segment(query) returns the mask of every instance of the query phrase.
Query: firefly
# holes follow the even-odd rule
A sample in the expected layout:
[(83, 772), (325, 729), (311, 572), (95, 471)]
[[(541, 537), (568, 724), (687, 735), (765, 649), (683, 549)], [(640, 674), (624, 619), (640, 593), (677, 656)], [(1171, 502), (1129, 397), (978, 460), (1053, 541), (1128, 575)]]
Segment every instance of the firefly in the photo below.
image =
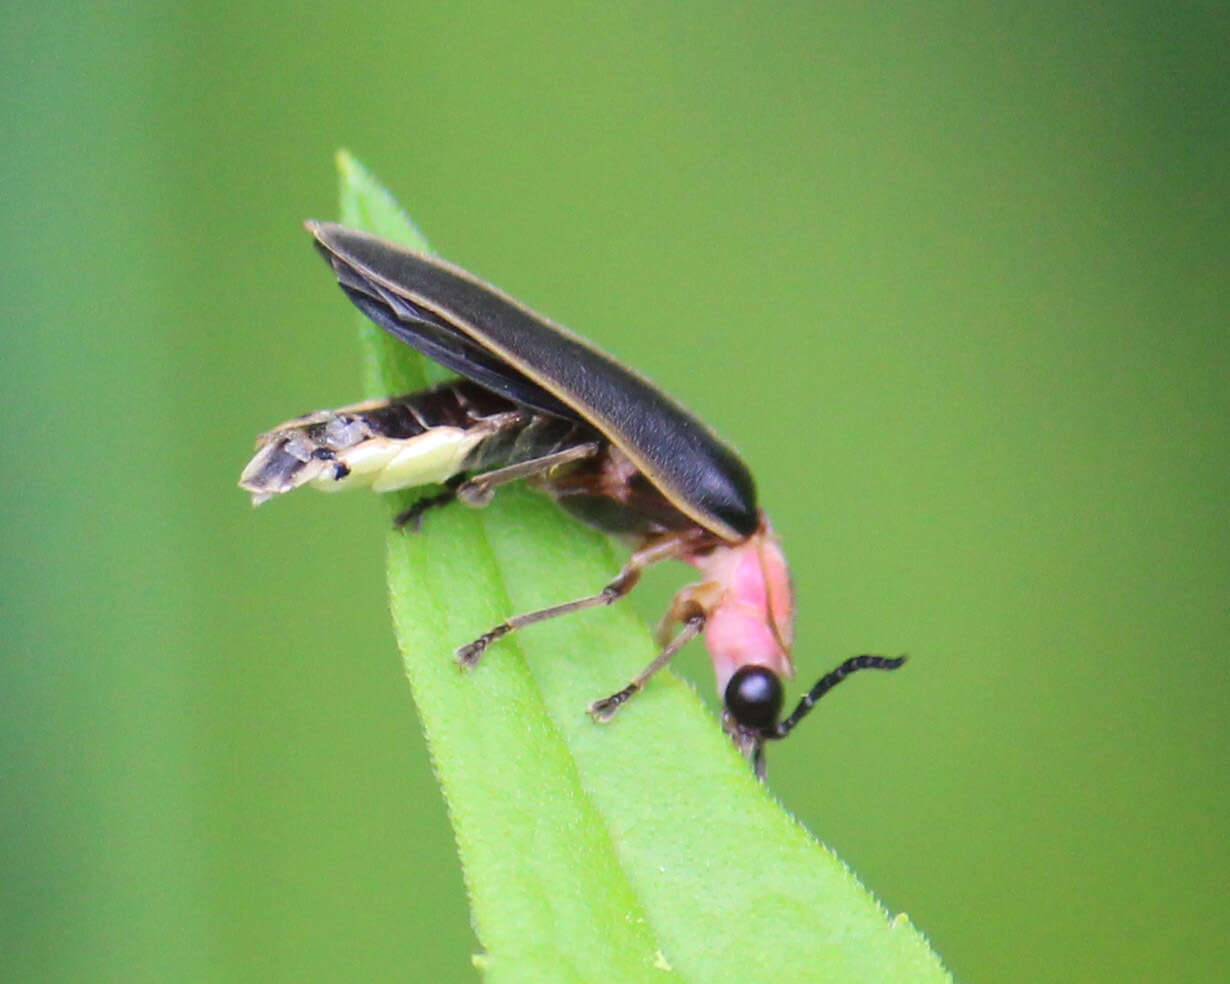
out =
[(504, 484), (525, 480), (586, 524), (629, 543), (629, 561), (600, 591), (538, 611), (514, 615), (456, 650), (458, 664), (471, 669), (497, 641), (534, 623), (617, 602), (634, 588), (647, 568), (668, 560), (682, 561), (699, 571), (699, 579), (678, 592), (657, 629), (658, 656), (625, 686), (588, 706), (595, 720), (606, 722), (691, 640), (702, 635), (713, 663), (726, 731), (763, 777), (765, 743), (787, 737), (826, 691), (861, 669), (897, 670), (905, 657), (853, 656), (823, 677), (783, 719), (783, 680), (792, 678), (795, 611), (792, 583), (780, 541), (757, 501), (752, 474), (736, 452), (673, 398), (587, 341), (457, 266), (342, 225), (311, 221), (306, 226), (346, 295), (367, 317), (390, 334), (461, 377), (426, 390), (296, 417), (263, 434), (239, 482), (256, 504), (305, 485), (328, 491), (367, 486), (379, 493), (438, 483), (444, 491), (421, 499), (394, 520), (400, 527), (417, 528), (425, 513), (453, 502), (483, 507)]

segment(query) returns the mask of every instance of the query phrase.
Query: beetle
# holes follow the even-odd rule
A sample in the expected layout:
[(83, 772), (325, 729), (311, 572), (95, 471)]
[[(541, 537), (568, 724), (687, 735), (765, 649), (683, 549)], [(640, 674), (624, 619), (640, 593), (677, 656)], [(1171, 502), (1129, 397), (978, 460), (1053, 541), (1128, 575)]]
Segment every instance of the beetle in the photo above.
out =
[(455, 651), (462, 667), (474, 667), (490, 644), (530, 624), (614, 602), (632, 591), (646, 568), (671, 558), (692, 565), (703, 577), (677, 593), (658, 630), (659, 655), (623, 688), (589, 705), (592, 716), (605, 723), (688, 643), (702, 633), (713, 663), (725, 729), (763, 777), (763, 744), (786, 737), (822, 695), (855, 670), (899, 668), (906, 657), (855, 656), (824, 676), (782, 720), (783, 680), (793, 677), (794, 598), (782, 546), (758, 503), (751, 473), (737, 454), (697, 418), (641, 376), (584, 340), (459, 267), (367, 233), (332, 223), (309, 221), (305, 225), (348, 298), (380, 328), (461, 377), (426, 390), (294, 418), (262, 435), (239, 483), (256, 504), (304, 485), (329, 490), (366, 486), (381, 492), (439, 483), (444, 492), (421, 499), (394, 522), (416, 529), (426, 511), (456, 500), (481, 507), (506, 483), (526, 479), (588, 525), (629, 541), (633, 549), (626, 566), (599, 592), (538, 611), (513, 616)]

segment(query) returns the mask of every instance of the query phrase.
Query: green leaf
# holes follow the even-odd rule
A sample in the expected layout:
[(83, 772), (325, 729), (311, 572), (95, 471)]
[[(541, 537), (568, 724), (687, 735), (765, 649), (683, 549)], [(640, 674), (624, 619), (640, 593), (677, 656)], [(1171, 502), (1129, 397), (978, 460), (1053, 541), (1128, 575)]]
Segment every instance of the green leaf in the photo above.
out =
[[(595, 724), (586, 712), (589, 701), (617, 690), (655, 655), (648, 630), (628, 609), (602, 609), (534, 626), (492, 646), (477, 669), (463, 674), (452, 660), (452, 651), (506, 617), (591, 592), (607, 582), (623, 560), (609, 541), (575, 522), (543, 496), (512, 487), (484, 511), (455, 506), (429, 513), (418, 536), (389, 532), (389, 585), (397, 636), (457, 839), (482, 954), (474, 960), (489, 981), (744, 981), (781, 977), (788, 980), (949, 982), (938, 958), (904, 916), (891, 918), (848, 869), (770, 797), (692, 689), (664, 672), (608, 725)], [(342, 221), (422, 250), (427, 242), (391, 197), (357, 161), (341, 152)], [(418, 356), (363, 322), (369, 396), (385, 395), (420, 387), (428, 375)], [(404, 494), (391, 496), (399, 510), (412, 500)]]

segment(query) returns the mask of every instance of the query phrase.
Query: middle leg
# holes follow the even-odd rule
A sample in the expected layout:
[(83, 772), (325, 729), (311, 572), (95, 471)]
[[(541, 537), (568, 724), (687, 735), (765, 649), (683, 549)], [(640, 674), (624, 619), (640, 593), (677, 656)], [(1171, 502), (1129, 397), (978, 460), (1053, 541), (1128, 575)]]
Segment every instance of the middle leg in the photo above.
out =
[(463, 668), (470, 668), (477, 664), (483, 653), (493, 642), (525, 626), (585, 609), (612, 604), (630, 592), (639, 581), (643, 571), (653, 565), (676, 556), (688, 548), (688, 542), (680, 536), (669, 536), (653, 541), (634, 552), (619, 574), (598, 593), (544, 609), (511, 617), (456, 651), (455, 658)]

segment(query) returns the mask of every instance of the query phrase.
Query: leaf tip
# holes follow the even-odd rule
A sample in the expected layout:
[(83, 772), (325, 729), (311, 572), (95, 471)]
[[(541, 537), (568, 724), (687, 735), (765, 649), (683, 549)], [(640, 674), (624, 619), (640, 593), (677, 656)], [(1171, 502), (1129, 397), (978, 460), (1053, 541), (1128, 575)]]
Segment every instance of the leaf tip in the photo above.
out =
[(366, 170), (353, 154), (346, 148), (338, 148), (335, 154), (335, 165), (339, 174), (344, 178), (351, 179), (355, 177), (356, 173), (363, 174)]

